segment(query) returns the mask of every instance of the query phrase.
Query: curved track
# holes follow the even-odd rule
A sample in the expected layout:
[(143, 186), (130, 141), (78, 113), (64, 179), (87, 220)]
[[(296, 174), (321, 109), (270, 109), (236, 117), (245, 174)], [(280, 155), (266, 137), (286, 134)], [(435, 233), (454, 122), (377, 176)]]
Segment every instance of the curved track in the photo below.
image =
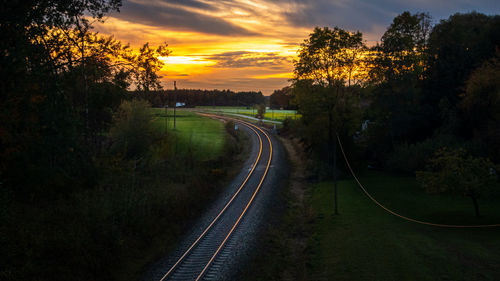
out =
[(167, 280), (213, 280), (218, 279), (218, 271), (223, 268), (232, 248), (236, 246), (232, 238), (235, 231), (236, 231), (260, 190), (270, 168), (273, 152), (273, 144), (267, 132), (252, 124), (241, 120), (231, 119), (236, 123), (248, 130), (258, 139), (258, 150), (253, 154), (254, 160), (246, 176), (242, 178), (241, 183), (230, 198), (216, 214), (213, 218), (194, 235), (190, 236), (189, 242), (179, 249), (172, 255), (167, 264), (163, 266), (163, 272), (162, 276), (155, 276), (154, 280), (162, 281)]

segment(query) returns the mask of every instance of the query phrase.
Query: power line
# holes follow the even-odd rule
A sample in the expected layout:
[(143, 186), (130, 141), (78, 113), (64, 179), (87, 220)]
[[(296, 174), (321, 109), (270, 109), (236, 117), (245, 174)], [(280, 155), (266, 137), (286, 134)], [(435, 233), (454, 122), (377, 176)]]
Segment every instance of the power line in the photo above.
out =
[(496, 227), (500, 227), (500, 224), (471, 225), (459, 225), (441, 224), (422, 221), (404, 216), (386, 207), (376, 200), (364, 187), (361, 183), (351, 167), (351, 166), (347, 158), (341, 142), (338, 133), (336, 136), (342, 153), (348, 168), (350, 171), (353, 177), (359, 186), (365, 194), (370, 199), (377, 205), (386, 211), (393, 215), (408, 221), (413, 222), (419, 224), (439, 227), (454, 228), (481, 228)]

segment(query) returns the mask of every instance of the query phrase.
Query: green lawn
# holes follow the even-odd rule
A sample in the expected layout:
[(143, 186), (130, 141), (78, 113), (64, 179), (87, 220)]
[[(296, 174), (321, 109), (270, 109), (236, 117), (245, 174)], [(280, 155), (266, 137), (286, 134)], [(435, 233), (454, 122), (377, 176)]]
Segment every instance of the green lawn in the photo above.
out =
[(222, 155), (225, 142), (225, 130), (222, 122), (201, 116), (186, 110), (176, 110), (176, 129), (173, 125), (174, 120), (173, 109), (166, 110), (161, 108), (153, 108), (154, 119), (153, 122), (161, 132), (166, 131), (175, 134), (178, 138), (177, 149), (181, 150), (192, 149), (198, 160), (209, 160), (214, 159)]
[[(200, 106), (196, 108), (202, 109), (213, 112), (233, 113), (245, 115), (253, 117), (257, 114), (257, 108), (253, 109), (252, 107), (242, 107), (220, 106), (215, 107), (209, 106)], [(296, 119), (302, 117), (294, 110), (274, 110), (268, 109), (264, 115), (264, 119), (279, 121), (284, 121), (287, 117), (289, 118)]]
[[(314, 186), (311, 196), (311, 204), (317, 218), (313, 221), (312, 250), (312, 262), (313, 280), (321, 279), (326, 280), (500, 280), (500, 228), (492, 229), (449, 229), (420, 225), (402, 220), (389, 214), (372, 203), (350, 179), (339, 182), (339, 210), (341, 214), (336, 217), (333, 213), (333, 186), (331, 182), (320, 183)], [(413, 178), (393, 176), (373, 172), (363, 176), (359, 179), (378, 201), (404, 215), (440, 223), (465, 224), (500, 223), (500, 200), (488, 199), (480, 200), (481, 219), (475, 219), (471, 199), (459, 197), (428, 195), (421, 191)]]

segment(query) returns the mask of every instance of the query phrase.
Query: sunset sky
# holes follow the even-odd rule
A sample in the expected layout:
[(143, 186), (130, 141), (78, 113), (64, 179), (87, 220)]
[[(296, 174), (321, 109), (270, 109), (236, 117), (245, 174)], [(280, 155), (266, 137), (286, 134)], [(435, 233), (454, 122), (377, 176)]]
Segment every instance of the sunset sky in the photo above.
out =
[(293, 60), (299, 45), (316, 26), (336, 26), (352, 31), (361, 30), (368, 45), (373, 45), (378, 41), (395, 16), (406, 10), (413, 12), (428, 12), (436, 23), (454, 13), (476, 11), (488, 14), (500, 14), (500, 5), (497, 0), (416, 0), (412, 1), (396, 0), (277, 0), (273, 1), (259, 0), (224, 0), (220, 1), (200, 0), (124, 0), (120, 12), (110, 14), (104, 23), (96, 24), (95, 30), (102, 34), (113, 35), (119, 40), (136, 48), (146, 42), (154, 46), (166, 41), (173, 54), (165, 59), (166, 65), (161, 72), (163, 86), (167, 89), (173, 88), (173, 81), (176, 80), (178, 88), (248, 90), (262, 91), (265, 95), (271, 94), (273, 90), (286, 86), (293, 70)]

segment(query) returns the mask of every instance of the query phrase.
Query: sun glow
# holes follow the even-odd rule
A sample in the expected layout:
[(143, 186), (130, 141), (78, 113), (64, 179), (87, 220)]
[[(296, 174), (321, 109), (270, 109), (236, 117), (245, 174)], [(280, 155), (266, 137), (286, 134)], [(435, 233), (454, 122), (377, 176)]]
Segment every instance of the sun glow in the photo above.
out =
[(284, 73), (277, 73), (271, 74), (259, 75), (253, 76), (253, 78), (258, 79), (262, 79), (279, 78), (292, 79), (293, 77), (293, 73), (291, 72), (286, 72)]
[(165, 57), (159, 57), (159, 59), (163, 61), (165, 64), (170, 65), (203, 65), (208, 66), (216, 64), (216, 62), (214, 61), (208, 60), (201, 56), (179, 56), (171, 55), (173, 56)]
[(159, 59), (165, 63), (161, 71), (162, 75), (166, 78), (171, 79), (176, 79), (180, 80), (184, 79), (198, 75), (212, 72), (212, 69), (209, 67), (216, 64), (216, 62), (211, 60), (206, 59), (206, 57), (202, 56), (172, 56), (166, 57), (159, 57)]
[[(154, 24), (152, 20), (136, 20), (132, 18), (116, 16), (110, 16), (105, 23), (96, 23), (96, 30), (105, 35), (113, 35), (125, 44), (129, 43), (135, 49), (140, 47), (147, 42), (153, 47), (166, 42), (172, 53), (167, 57), (159, 57), (165, 64), (160, 72), (162, 82), (170, 85), (172, 80), (176, 80), (181, 87), (194, 88), (213, 88), (239, 90), (260, 90), (267, 94), (271, 94), (273, 90), (281, 88), (289, 84), (288, 79), (292, 78), (293, 63), (300, 43), (311, 30), (305, 28), (282, 25), (283, 20), (276, 12), (280, 9), (287, 9), (283, 6), (259, 0), (239, 0), (232, 6), (224, 2), (212, 2), (200, 1), (201, 5), (209, 5), (216, 8), (212, 9), (202, 9), (194, 6), (185, 9), (198, 14), (217, 18), (244, 30), (248, 30), (247, 34), (226, 35), (215, 32), (202, 32), (186, 28), (167, 28), (158, 21), (158, 25)], [(178, 3), (163, 3), (158, 9), (168, 7), (181, 8), (185, 6)]]

